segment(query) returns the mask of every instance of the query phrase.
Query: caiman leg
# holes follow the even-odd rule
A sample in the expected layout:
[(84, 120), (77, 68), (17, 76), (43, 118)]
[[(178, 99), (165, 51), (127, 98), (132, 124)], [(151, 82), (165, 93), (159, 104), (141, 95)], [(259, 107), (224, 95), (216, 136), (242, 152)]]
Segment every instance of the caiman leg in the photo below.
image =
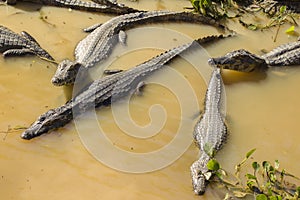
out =
[(14, 56), (20, 56), (28, 54), (33, 54), (31, 55), (35, 54), (32, 50), (28, 49), (8, 49), (10, 50), (5, 50), (7, 51), (3, 52), (3, 56), (5, 57)]

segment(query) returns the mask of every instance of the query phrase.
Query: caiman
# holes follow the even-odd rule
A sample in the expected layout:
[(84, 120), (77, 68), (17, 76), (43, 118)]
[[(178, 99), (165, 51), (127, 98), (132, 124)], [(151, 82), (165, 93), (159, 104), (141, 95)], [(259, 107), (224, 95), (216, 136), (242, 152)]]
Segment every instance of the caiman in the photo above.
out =
[[(103, 13), (116, 14), (120, 15), (121, 14), (125, 14), (139, 11), (139, 10), (125, 6), (125, 5), (117, 3), (112, 1), (106, 0), (93, 0), (93, 2), (84, 1), (78, 0), (19, 0), (29, 2), (52, 6), (71, 8), (71, 9), (87, 11), (92, 12), (99, 12)], [(17, 0), (8, 0), (5, 2), (9, 5), (13, 5), (17, 3)]]
[(205, 107), (204, 112), (200, 119), (197, 123), (194, 130), (194, 137), (195, 141), (201, 152), (200, 158), (192, 164), (191, 168), (191, 174), (193, 187), (196, 194), (200, 195), (204, 194), (207, 185), (211, 176), (211, 173), (207, 167), (207, 163), (211, 160), (216, 152), (220, 150), (225, 141), (227, 137), (227, 128), (224, 122), (225, 117), (222, 113), (222, 101), (225, 101), (222, 98), (223, 83), (220, 71), (220, 68), (215, 68), (212, 73), (211, 78), (207, 90), (205, 100)]
[(60, 107), (50, 110), (39, 117), (26, 131), (22, 133), (21, 137), (28, 140), (63, 126), (72, 120), (74, 116), (72, 111), (76, 110), (79, 114), (84, 112), (89, 109), (109, 104), (113, 100), (117, 100), (128, 94), (132, 91), (136, 89), (139, 84), (143, 79), (159, 69), (163, 68), (163, 66), (181, 53), (197, 44), (203, 45), (209, 42), (211, 42), (223, 37), (223, 35), (218, 36), (212, 36), (200, 39), (184, 45), (177, 47), (147, 61), (127, 71), (124, 71), (106, 76), (93, 82), (84, 90), (65, 104)]
[(0, 52), (4, 54), (3, 55), (4, 57), (11, 56), (16, 56), (28, 54), (34, 54), (42, 58), (49, 60), (54, 60), (50, 54), (40, 46), (36, 40), (29, 34), (25, 31), (21, 32), (21, 35), (17, 34), (5, 27), (0, 25)]
[(79, 42), (75, 50), (75, 61), (63, 60), (58, 66), (56, 73), (52, 79), (52, 83), (57, 86), (73, 84), (75, 80), (79, 67), (91, 68), (101, 61), (107, 58), (118, 42), (126, 43), (126, 35), (124, 31), (137, 25), (162, 22), (185, 22), (206, 24), (215, 26), (223, 31), (225, 30), (225, 27), (212, 19), (204, 16), (187, 12), (165, 11), (150, 11), (148, 12), (140, 12), (123, 15), (113, 18), (102, 25), (98, 24), (91, 27), (85, 30), (92, 31), (86, 38)]
[(270, 52), (260, 56), (254, 54), (247, 51), (243, 49), (232, 51), (221, 57), (213, 58), (209, 59), (209, 63), (212, 63), (218, 67), (226, 69), (234, 70), (244, 72), (250, 72), (256, 70), (254, 69), (263, 70), (270, 68), (268, 67), (277, 66), (283, 66), (300, 65), (300, 37), (298, 41), (285, 44), (279, 46), (275, 48)]

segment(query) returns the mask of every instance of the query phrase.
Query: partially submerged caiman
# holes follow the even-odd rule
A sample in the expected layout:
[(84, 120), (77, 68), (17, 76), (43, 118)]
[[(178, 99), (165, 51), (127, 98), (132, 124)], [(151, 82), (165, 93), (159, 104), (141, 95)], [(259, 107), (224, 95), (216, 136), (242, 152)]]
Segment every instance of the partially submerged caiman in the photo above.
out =
[(206, 94), (205, 101), (205, 107), (204, 112), (200, 119), (197, 123), (194, 130), (194, 137), (195, 141), (201, 152), (200, 158), (192, 164), (191, 168), (191, 174), (193, 187), (196, 194), (200, 195), (204, 194), (207, 185), (211, 177), (211, 173), (207, 167), (209, 160), (213, 159), (214, 153), (221, 149), (222, 145), (224, 144), (227, 137), (227, 128), (224, 122), (225, 117), (222, 111), (222, 105), (224, 101), (222, 92), (224, 87), (220, 71), (220, 68), (215, 68), (211, 76), (211, 77)]
[(128, 94), (132, 91), (136, 89), (139, 84), (143, 79), (159, 69), (161, 69), (163, 66), (181, 53), (195, 45), (204, 44), (224, 37), (221, 35), (219, 36), (212, 36), (197, 40), (193, 42), (174, 48), (135, 67), (129, 70), (110, 75), (95, 81), (92, 83), (84, 90), (65, 104), (60, 107), (50, 110), (39, 117), (21, 136), (24, 139), (31, 139), (52, 130), (63, 126), (69, 122), (75, 117), (73, 112), (82, 113), (89, 109), (110, 103), (113, 100), (117, 100)]
[(25, 31), (21, 32), (21, 35), (17, 34), (5, 27), (0, 25), (0, 52), (4, 54), (3, 55), (4, 57), (9, 56), (16, 56), (28, 54), (34, 54), (42, 58), (49, 60), (54, 60), (50, 54), (40, 46), (36, 40), (29, 34)]
[[(109, 0), (93, 0), (93, 2), (84, 1), (78, 0), (19, 0), (29, 2), (52, 6), (63, 7), (79, 10), (81, 10), (93, 12), (98, 12), (114, 14), (125, 14), (135, 12), (139, 11), (136, 9), (130, 8), (122, 4), (117, 3)], [(6, 4), (12, 5), (16, 4), (18, 0), (6, 0)]]
[(224, 32), (225, 27), (212, 19), (204, 16), (187, 12), (165, 11), (151, 11), (147, 12), (140, 12), (123, 15), (113, 18), (102, 25), (98, 24), (87, 29), (87, 31), (92, 31), (87, 37), (80, 41), (75, 50), (75, 61), (63, 60), (58, 66), (56, 73), (52, 79), (52, 83), (57, 86), (73, 84), (75, 80), (78, 71), (80, 67), (89, 68), (93, 67), (97, 63), (107, 58), (110, 54), (112, 50), (118, 42), (125, 44), (126, 36), (124, 30), (134, 27), (134, 26), (151, 23), (166, 22), (185, 22), (205, 24), (215, 26)]
[(260, 70), (264, 70), (270, 67), (275, 66), (283, 66), (300, 65), (300, 37), (298, 41), (285, 44), (279, 46), (275, 48), (271, 51), (261, 56), (256, 55), (247, 51), (243, 49), (237, 50), (230, 52), (223, 56), (215, 58), (211, 58), (208, 62), (221, 68), (239, 71), (244, 72), (250, 72), (256, 69)]

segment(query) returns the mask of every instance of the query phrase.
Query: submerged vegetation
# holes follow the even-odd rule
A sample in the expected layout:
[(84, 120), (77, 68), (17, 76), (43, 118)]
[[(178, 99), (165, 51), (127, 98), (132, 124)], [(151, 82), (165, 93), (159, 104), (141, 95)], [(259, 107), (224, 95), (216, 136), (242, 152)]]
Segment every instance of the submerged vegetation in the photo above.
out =
[(193, 7), (195, 11), (201, 14), (212, 17), (212, 18), (219, 19), (225, 17), (229, 17), (228, 14), (229, 9), (233, 9), (231, 8), (237, 9), (238, 7), (234, 1), (232, 0), (190, 0)]
[[(209, 16), (215, 19), (230, 18), (239, 18), (239, 21), (242, 25), (251, 30), (265, 29), (270, 27), (277, 26), (279, 31), (280, 26), (285, 23), (289, 23), (293, 25), (285, 32), (289, 34), (293, 34), (293, 26), (298, 24), (295, 19), (298, 15), (291, 11), (284, 5), (280, 6), (270, 3), (266, 1), (255, 1), (251, 2), (246, 0), (237, 2), (233, 0), (190, 0), (194, 10), (199, 13), (204, 15)], [(269, 18), (269, 22), (266, 24), (248, 23), (242, 20), (242, 18), (245, 13), (249, 13), (253, 14), (257, 12), (261, 12), (265, 14)]]
[(280, 169), (280, 163), (276, 159), (273, 165), (268, 161), (264, 161), (260, 163), (254, 160), (251, 165), (252, 173), (245, 173), (242, 179), (241, 174), (242, 168), (246, 166), (247, 162), (252, 155), (256, 149), (253, 149), (247, 153), (245, 157), (240, 163), (235, 166), (235, 173), (230, 179), (228, 174), (221, 166), (217, 160), (213, 159), (206, 165), (210, 171), (211, 175), (215, 177), (214, 181), (219, 185), (224, 186), (227, 190), (224, 200), (229, 199), (233, 197), (239, 198), (243, 198), (247, 196), (253, 196), (257, 200), (296, 200), (300, 198), (300, 186), (296, 186), (296, 185), (289, 182), (292, 179), (296, 180), (300, 180), (300, 179), (293, 175), (289, 173), (284, 169)]

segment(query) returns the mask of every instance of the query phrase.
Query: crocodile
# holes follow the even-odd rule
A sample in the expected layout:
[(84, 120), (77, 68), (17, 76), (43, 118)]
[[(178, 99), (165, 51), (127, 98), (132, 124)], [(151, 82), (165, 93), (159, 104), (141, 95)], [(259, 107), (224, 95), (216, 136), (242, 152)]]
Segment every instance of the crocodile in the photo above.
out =
[[(209, 182), (210, 177), (211, 173), (207, 167), (207, 163), (213, 158), (214, 154), (221, 149), (226, 140), (227, 136), (227, 128), (224, 122), (225, 117), (222, 113), (222, 91), (224, 87), (220, 71), (220, 68), (215, 68), (212, 73), (208, 86), (206, 93), (205, 102), (205, 107), (204, 112), (200, 119), (196, 124), (193, 135), (196, 143), (201, 152), (200, 158), (191, 165), (190, 169), (191, 171), (192, 183), (194, 191), (196, 194), (200, 195), (204, 194), (206, 187)], [(215, 153), (208, 153), (207, 148), (211, 151)]]
[(80, 114), (91, 108), (98, 107), (102, 105), (106, 105), (123, 97), (136, 89), (143, 78), (164, 67), (164, 65), (183, 52), (198, 44), (204, 45), (224, 37), (222, 34), (218, 36), (211, 36), (196, 40), (192, 42), (172, 49), (126, 71), (124, 71), (103, 77), (94, 81), (65, 104), (55, 109), (51, 109), (42, 115), (26, 130), (21, 135), (21, 137), (28, 140), (48, 132), (52, 130), (63, 126), (72, 120), (74, 116), (73, 111), (77, 111), (76, 113)]
[(0, 52), (4, 54), (3, 55), (4, 57), (11, 56), (16, 56), (28, 54), (34, 54), (44, 59), (53, 61), (54, 60), (50, 54), (40, 46), (36, 40), (28, 33), (24, 31), (20, 33), (20, 35), (3, 26), (0, 25)]
[(228, 53), (223, 56), (209, 59), (208, 63), (212, 63), (218, 67), (226, 69), (234, 70), (244, 72), (251, 72), (255, 70), (255, 69), (260, 70), (265, 70), (273, 66), (283, 66), (300, 65), (300, 37), (297, 41), (280, 45), (269, 52), (260, 56), (253, 54), (246, 50), (242, 49), (236, 50)]
[[(52, 6), (63, 7), (69, 8), (77, 10), (81, 10), (93, 12), (98, 12), (110, 14), (118, 14), (116, 15), (131, 13), (139, 11), (139, 10), (125, 6), (125, 5), (115, 2), (107, 0), (93, 0), (93, 2), (82, 1), (80, 0), (21, 0), (23, 1), (35, 3)], [(9, 5), (13, 5), (17, 3), (17, 0), (8, 0), (5, 2)]]
[(88, 69), (107, 58), (118, 42), (125, 44), (126, 42), (126, 34), (124, 30), (140, 24), (164, 22), (186, 22), (213, 25), (223, 31), (227, 28), (212, 19), (201, 15), (188, 12), (168, 11), (151, 11), (147, 12), (139, 12), (122, 15), (114, 18), (101, 25), (100, 23), (86, 29), (86, 31), (91, 31), (91, 33), (85, 38), (79, 42), (75, 49), (75, 61), (64, 60), (59, 64), (55, 74), (52, 79), (52, 83), (57, 86), (70, 85), (74, 83), (77, 73), (79, 68), (84, 67)]

